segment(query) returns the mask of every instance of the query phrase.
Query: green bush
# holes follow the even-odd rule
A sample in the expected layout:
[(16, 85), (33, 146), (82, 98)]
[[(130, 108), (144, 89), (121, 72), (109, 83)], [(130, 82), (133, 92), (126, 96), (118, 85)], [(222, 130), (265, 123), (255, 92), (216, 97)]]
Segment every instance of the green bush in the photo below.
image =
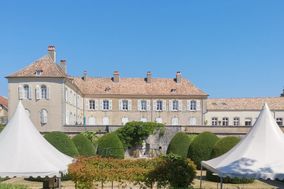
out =
[(159, 133), (162, 135), (164, 131), (164, 125), (159, 123), (151, 122), (146, 122), (132, 121), (134, 122), (129, 122), (124, 126), (116, 131), (117, 136), (119, 137), (125, 148), (130, 147), (135, 147), (141, 145), (143, 141), (149, 137), (149, 135), (153, 134), (158, 131), (162, 131)]
[(187, 156), (188, 151), (189, 147), (195, 136), (196, 135), (189, 135), (185, 133), (181, 132), (177, 133), (176, 134), (172, 139), (167, 149), (167, 154), (173, 153), (174, 154), (180, 155), (182, 157), (186, 158)]
[(88, 138), (81, 134), (79, 134), (72, 138), (72, 140), (73, 142), (77, 148), (78, 151), (80, 155), (85, 156), (94, 156), (96, 154), (94, 145), (93, 144)]
[(1, 124), (0, 125), (0, 132), (3, 130), (5, 126)]
[(116, 133), (110, 133), (101, 137), (98, 141), (97, 154), (103, 157), (110, 157), (122, 159), (124, 158), (124, 148), (122, 143)]
[(75, 145), (71, 139), (65, 134), (61, 132), (55, 131), (53, 132), (51, 132), (44, 135), (45, 139), (57, 149), (61, 152), (67, 155), (72, 157), (80, 155)]
[[(211, 159), (215, 158), (224, 154), (234, 147), (234, 146), (238, 144), (241, 138), (237, 137), (236, 137), (231, 136), (222, 138), (218, 141), (217, 141), (212, 150), (210, 159)], [(249, 179), (233, 178), (225, 177), (227, 178), (223, 178), (223, 182), (226, 183), (232, 183), (236, 184), (245, 183), (250, 183), (254, 181), (253, 179)], [(206, 176), (207, 179), (211, 181), (218, 182), (220, 182), (220, 178), (212, 173), (211, 171), (207, 171)]]
[(188, 188), (189, 186), (192, 182), (196, 174), (196, 167), (194, 163), (190, 160), (186, 158), (184, 158), (175, 154), (169, 154), (167, 155), (162, 157), (162, 159), (153, 170), (148, 173), (147, 179), (148, 185), (152, 185), (152, 183), (157, 183), (158, 187), (161, 188), (165, 188), (168, 184), (172, 188), (177, 188), (181, 189), (184, 188)]
[(215, 134), (208, 132), (204, 132), (195, 137), (191, 144), (190, 144), (188, 152), (188, 157), (192, 160), (193, 160), (196, 165), (199, 170), (201, 166), (201, 161), (207, 160), (211, 158), (210, 157), (213, 147), (218, 140), (218, 138)]

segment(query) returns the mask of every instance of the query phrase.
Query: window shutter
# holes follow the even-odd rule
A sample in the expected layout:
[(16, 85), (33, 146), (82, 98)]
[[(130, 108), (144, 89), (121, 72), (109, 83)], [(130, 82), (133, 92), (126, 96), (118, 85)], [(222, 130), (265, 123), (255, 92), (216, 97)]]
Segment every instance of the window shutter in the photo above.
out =
[(32, 88), (33, 87), (29, 86), (29, 94), (28, 98), (31, 99), (32, 99)]
[(23, 87), (24, 86), (20, 85), (18, 87), (18, 96), (19, 100), (22, 100), (23, 98)]
[(187, 110), (190, 111), (192, 111), (190, 109), (191, 101), (192, 100), (187, 100)]
[(44, 113), (44, 121), (43, 119), (44, 123), (47, 123), (48, 119), (47, 121), (48, 117), (47, 116), (47, 111), (45, 109), (43, 115)]
[(138, 111), (141, 111), (141, 100), (137, 100), (137, 103)]
[(119, 103), (119, 109), (121, 112), (122, 108), (122, 100), (120, 98)]
[(151, 103), (150, 105), (151, 101), (149, 100), (147, 100), (147, 111), (150, 111), (151, 109)]
[(153, 110), (156, 111), (157, 111), (157, 100), (153, 100)]
[(196, 111), (200, 111), (200, 100), (196, 100)]
[(99, 100), (97, 98), (95, 101), (95, 110), (99, 110)]
[(46, 90), (47, 99), (50, 99), (51, 97), (50, 89), (51, 88), (47, 87)]
[(103, 110), (104, 110), (104, 102), (103, 104), (104, 100), (105, 99), (101, 99), (100, 102), (100, 109)]
[(128, 110), (131, 111), (132, 109), (132, 100), (128, 100)]
[(182, 100), (178, 100), (178, 110), (181, 111), (182, 111), (183, 107)]
[(39, 85), (37, 85), (35, 90), (36, 92), (36, 100), (37, 100), (41, 99), (41, 93), (40, 95), (41, 90)]
[(109, 100), (109, 110), (112, 110), (112, 100)]
[(165, 110), (166, 112), (167, 108), (166, 100), (163, 100), (163, 106), (162, 104), (163, 108), (162, 106), (163, 110), (164, 112)]
[(173, 100), (169, 100), (169, 111), (173, 111)]
[(89, 106), (90, 108), (89, 103), (89, 99), (85, 99), (85, 110), (89, 110)]

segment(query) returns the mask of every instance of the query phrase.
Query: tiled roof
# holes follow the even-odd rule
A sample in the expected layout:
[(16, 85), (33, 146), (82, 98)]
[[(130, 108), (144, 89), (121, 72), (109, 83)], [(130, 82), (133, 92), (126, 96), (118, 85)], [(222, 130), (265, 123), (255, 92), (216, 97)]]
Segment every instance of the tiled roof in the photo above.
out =
[(2, 96), (0, 96), (0, 105), (4, 106), (4, 107), (8, 108), (8, 99)]
[(207, 109), (210, 110), (219, 110), (223, 111), (230, 110), (261, 110), (264, 103), (267, 103), (271, 110), (284, 110), (284, 97), (266, 97), (262, 98), (228, 98), (212, 99), (208, 99), (207, 102)]
[(119, 82), (115, 82), (110, 78), (95, 78), (87, 77), (86, 80), (79, 78), (74, 78), (74, 83), (81, 89), (82, 93), (86, 95), (101, 94), (110, 94), (133, 95), (191, 95), (199, 95), (207, 97), (206, 93), (199, 89), (186, 79), (181, 79), (181, 83), (176, 83), (175, 79), (170, 79), (152, 78), (151, 83), (147, 83), (144, 78), (119, 78)]
[[(8, 78), (11, 77), (66, 77), (66, 75), (62, 69), (58, 64), (54, 63), (53, 62), (52, 58), (48, 55), (45, 55), (31, 64), (25, 68), (19, 71), (8, 76)], [(35, 72), (38, 71), (42, 71), (42, 72), (40, 76), (36, 76)]]

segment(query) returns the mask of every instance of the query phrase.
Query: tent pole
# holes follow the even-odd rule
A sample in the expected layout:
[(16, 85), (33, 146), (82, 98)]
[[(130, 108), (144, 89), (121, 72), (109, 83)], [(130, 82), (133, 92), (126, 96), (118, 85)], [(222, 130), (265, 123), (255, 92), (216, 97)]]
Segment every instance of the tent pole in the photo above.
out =
[(201, 169), (200, 182), (200, 189), (202, 189), (202, 174), (203, 168), (201, 164)]
[(221, 181), (220, 185), (220, 189), (223, 189), (223, 177), (220, 177), (220, 181)]
[(61, 177), (58, 177), (58, 182), (59, 186), (58, 189), (61, 189)]

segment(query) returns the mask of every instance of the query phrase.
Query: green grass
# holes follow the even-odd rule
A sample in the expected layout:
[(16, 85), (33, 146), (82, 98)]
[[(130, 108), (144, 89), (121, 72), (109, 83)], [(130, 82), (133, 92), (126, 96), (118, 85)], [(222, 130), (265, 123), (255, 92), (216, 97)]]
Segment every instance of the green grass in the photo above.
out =
[(0, 184), (0, 189), (28, 189), (28, 187), (23, 185), (19, 185), (5, 184)]

